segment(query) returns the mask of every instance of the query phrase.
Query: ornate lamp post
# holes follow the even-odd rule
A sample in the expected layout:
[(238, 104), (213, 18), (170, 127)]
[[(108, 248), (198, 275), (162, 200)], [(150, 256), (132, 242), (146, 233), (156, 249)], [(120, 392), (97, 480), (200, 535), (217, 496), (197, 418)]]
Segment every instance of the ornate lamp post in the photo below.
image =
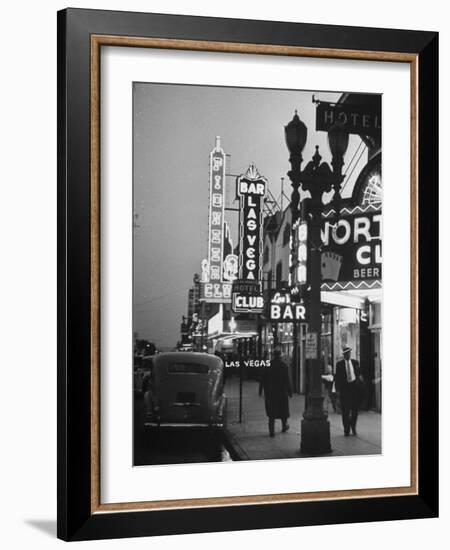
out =
[(326, 162), (321, 162), (318, 145), (312, 159), (303, 170), (301, 169), (303, 149), (306, 143), (307, 129), (296, 113), (285, 129), (286, 142), (290, 155), (291, 169), (288, 173), (293, 188), (291, 205), (294, 223), (299, 217), (299, 186), (310, 193), (307, 212), (309, 220), (308, 243), (310, 280), (309, 305), (309, 332), (314, 334), (317, 343), (315, 357), (307, 360), (310, 388), (301, 427), (301, 453), (313, 455), (331, 452), (330, 437), (330, 430), (327, 412), (323, 408), (323, 402), (320, 357), (321, 307), (321, 255), (322, 247), (321, 232), (322, 196), (334, 189), (333, 204), (338, 216), (340, 209), (343, 158), (348, 146), (348, 133), (340, 126), (334, 126), (328, 133), (328, 141), (332, 156), (332, 170)]
[(300, 119), (296, 110), (294, 117), (285, 127), (285, 134), (286, 144), (290, 154), (289, 161), (291, 165), (291, 169), (287, 174), (290, 179), (293, 190), (291, 196), (292, 224), (299, 218), (299, 204), (300, 196), (298, 191), (301, 181), (301, 165), (303, 161), (302, 152), (306, 143), (307, 137), (307, 127)]

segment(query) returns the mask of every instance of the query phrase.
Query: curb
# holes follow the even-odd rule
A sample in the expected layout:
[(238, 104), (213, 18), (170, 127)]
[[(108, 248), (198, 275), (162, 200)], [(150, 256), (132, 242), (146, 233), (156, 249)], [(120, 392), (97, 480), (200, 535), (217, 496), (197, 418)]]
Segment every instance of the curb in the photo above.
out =
[(223, 439), (224, 439), (223, 443), (226, 449), (229, 453), (233, 461), (237, 461), (250, 460), (249, 456), (241, 446), (230, 432), (226, 428), (223, 432)]

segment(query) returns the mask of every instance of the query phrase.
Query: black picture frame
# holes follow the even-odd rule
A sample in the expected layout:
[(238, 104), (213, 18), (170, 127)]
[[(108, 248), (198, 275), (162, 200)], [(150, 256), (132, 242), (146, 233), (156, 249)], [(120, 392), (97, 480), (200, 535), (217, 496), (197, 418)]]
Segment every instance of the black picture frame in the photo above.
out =
[[(66, 540), (77, 540), (252, 529), (436, 517), (438, 513), (438, 106), (438, 34), (433, 32), (336, 26), (77, 9), (66, 9), (58, 13), (58, 528), (57, 537)], [(96, 350), (92, 340), (92, 295), (91, 202), (91, 48), (93, 35), (103, 36), (149, 38), (323, 49), (364, 58), (359, 52), (393, 52), (413, 55), (416, 61), (417, 109), (416, 113), (418, 234), (417, 272), (418, 399), (417, 443), (418, 447), (418, 494), (370, 498), (356, 498), (220, 506), (182, 507), (173, 509), (127, 510), (96, 513), (92, 498), (92, 487), (97, 481), (92, 462), (92, 382), (91, 362)]]

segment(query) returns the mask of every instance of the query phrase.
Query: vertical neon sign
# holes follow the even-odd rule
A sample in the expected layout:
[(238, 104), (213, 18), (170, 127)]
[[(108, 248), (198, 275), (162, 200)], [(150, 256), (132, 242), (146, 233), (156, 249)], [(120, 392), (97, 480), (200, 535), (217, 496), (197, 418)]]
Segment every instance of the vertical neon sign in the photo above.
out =
[(209, 281), (212, 283), (218, 283), (223, 281), (223, 262), (224, 218), (225, 194), (225, 154), (220, 144), (220, 137), (217, 135), (215, 146), (210, 155), (210, 200), (209, 223), (208, 253), (209, 273)]
[(297, 220), (292, 229), (294, 237), (291, 237), (291, 252), (289, 260), (290, 267), (289, 280), (290, 286), (298, 286), (307, 284), (308, 276), (308, 255), (307, 250), (308, 226), (306, 221)]
[(239, 255), (239, 279), (250, 281), (261, 281), (262, 277), (263, 222), (263, 203), (267, 188), (267, 180), (260, 175), (256, 167), (251, 163), (245, 175), (241, 175), (237, 181), (237, 190), (240, 198)]

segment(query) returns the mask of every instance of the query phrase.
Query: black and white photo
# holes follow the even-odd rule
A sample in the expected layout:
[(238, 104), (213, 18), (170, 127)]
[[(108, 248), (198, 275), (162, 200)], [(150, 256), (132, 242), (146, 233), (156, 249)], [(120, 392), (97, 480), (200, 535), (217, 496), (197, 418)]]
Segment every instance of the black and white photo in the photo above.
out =
[(381, 454), (382, 450), (382, 115), (382, 95), (336, 91), (248, 88), (133, 82), (133, 465), (220, 462)]

